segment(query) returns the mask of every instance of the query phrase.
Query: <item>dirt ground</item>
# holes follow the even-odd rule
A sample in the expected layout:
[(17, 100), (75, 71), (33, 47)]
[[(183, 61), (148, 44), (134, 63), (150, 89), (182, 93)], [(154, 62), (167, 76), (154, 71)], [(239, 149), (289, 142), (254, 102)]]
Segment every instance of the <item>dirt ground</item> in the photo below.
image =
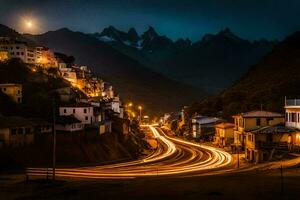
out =
[(283, 180), (281, 179), (280, 170), (258, 171), (253, 171), (249, 172), (208, 176), (172, 178), (158, 178), (138, 179), (127, 181), (82, 180), (58, 180), (56, 183), (48, 182), (44, 180), (24, 181), (24, 175), (0, 175), (0, 199), (105, 199), (109, 200), (116, 199), (163, 199), (161, 200), (172, 199), (243, 199), (299, 199), (300, 195), (300, 168), (293, 168), (291, 169), (284, 169), (283, 174)]

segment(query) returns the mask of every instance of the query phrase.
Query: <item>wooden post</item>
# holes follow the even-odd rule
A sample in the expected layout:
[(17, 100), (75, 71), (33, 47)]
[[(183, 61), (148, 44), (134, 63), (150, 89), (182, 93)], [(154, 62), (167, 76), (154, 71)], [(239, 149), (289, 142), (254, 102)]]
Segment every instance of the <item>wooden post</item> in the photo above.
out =
[(49, 171), (48, 173), (49, 168), (47, 168), (46, 174), (46, 178), (47, 182), (49, 179)]
[(239, 159), (240, 161), (239, 156), (239, 145), (237, 148), (237, 161), (238, 167), (237, 165), (238, 169), (240, 167), (240, 163)]

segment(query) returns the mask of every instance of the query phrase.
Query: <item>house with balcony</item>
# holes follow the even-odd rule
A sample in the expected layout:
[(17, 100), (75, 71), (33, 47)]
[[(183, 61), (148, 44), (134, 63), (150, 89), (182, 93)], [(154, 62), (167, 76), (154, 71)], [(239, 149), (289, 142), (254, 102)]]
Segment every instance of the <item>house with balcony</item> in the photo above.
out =
[(291, 127), (295, 128), (300, 129), (300, 97), (299, 99), (293, 98), (295, 99), (285, 98), (285, 115), (286, 121), (285, 123), (287, 127)]
[(245, 133), (246, 138), (245, 143), (245, 157), (247, 161), (252, 162), (258, 163), (260, 162), (272, 160), (275, 155), (282, 155), (287, 152), (292, 151), (295, 147), (299, 147), (300, 143), (300, 135), (295, 128), (291, 128), (280, 125), (274, 126), (269, 126), (256, 129)]
[(239, 150), (240, 148), (244, 149), (245, 145), (246, 137), (246, 133), (250, 131), (255, 130), (259, 128), (281, 124), (283, 124), (285, 121), (284, 115), (278, 113), (260, 110), (256, 111), (252, 111), (244, 113), (242, 113), (232, 116), (234, 119), (234, 142), (232, 146), (234, 152), (238, 146)]

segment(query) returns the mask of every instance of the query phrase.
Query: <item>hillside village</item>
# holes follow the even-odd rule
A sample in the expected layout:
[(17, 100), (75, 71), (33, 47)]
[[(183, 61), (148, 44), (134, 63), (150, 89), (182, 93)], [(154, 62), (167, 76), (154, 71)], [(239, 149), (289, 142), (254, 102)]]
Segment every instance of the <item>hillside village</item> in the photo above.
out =
[(284, 104), (285, 114), (262, 110), (255, 110), (247, 112), (234, 114), (230, 121), (215, 117), (209, 117), (200, 115), (196, 113), (191, 117), (187, 114), (188, 107), (184, 107), (181, 112), (177, 113), (166, 114), (161, 118), (160, 122), (176, 133), (180, 137), (184, 137), (187, 139), (216, 146), (230, 152), (235, 155), (241, 154), (245, 161), (252, 163), (259, 163), (263, 162), (283, 159), (290, 153), (300, 153), (300, 134), (299, 130), (300, 126), (300, 100), (298, 99), (286, 98)]
[(8, 116), (0, 112), (0, 148), (5, 149), (22, 148), (39, 143), (39, 139), (42, 135), (51, 136), (54, 131), (66, 135), (73, 133), (79, 134), (92, 131), (93, 135), (99, 135), (116, 134), (129, 139), (129, 134), (137, 130), (131, 130), (131, 125), (135, 122), (130, 123), (123, 103), (110, 84), (95, 76), (88, 66), (77, 66), (74, 62), (74, 58), (60, 53), (54, 53), (51, 49), (19, 40), (15, 38), (0, 37), (0, 63), (19, 62), (24, 63), (26, 67), (31, 73), (30, 78), (36, 75), (47, 84), (47, 80), (52, 77), (63, 82), (64, 87), (57, 87), (52, 95), (52, 99), (48, 99), (50, 106), (48, 110), (50, 117), (39, 116), (27, 117), (25, 111), (18, 112), (14, 112), (14, 107), (22, 106), (26, 92), (22, 84), (17, 80), (14, 82), (0, 82), (0, 90), (1, 96), (5, 100), (1, 102), (11, 102), (11, 107), (6, 109), (11, 111)]

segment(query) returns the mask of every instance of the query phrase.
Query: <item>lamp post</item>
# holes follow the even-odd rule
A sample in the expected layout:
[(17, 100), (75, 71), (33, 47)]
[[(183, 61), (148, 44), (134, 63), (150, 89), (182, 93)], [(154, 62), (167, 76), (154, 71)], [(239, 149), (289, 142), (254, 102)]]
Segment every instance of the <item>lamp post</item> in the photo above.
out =
[(55, 130), (56, 122), (56, 110), (55, 99), (53, 99), (53, 168), (52, 166), (53, 174), (53, 181), (55, 181), (55, 177), (56, 163), (56, 128)]
[(142, 106), (138, 106), (139, 112), (139, 123), (141, 124), (142, 110)]

